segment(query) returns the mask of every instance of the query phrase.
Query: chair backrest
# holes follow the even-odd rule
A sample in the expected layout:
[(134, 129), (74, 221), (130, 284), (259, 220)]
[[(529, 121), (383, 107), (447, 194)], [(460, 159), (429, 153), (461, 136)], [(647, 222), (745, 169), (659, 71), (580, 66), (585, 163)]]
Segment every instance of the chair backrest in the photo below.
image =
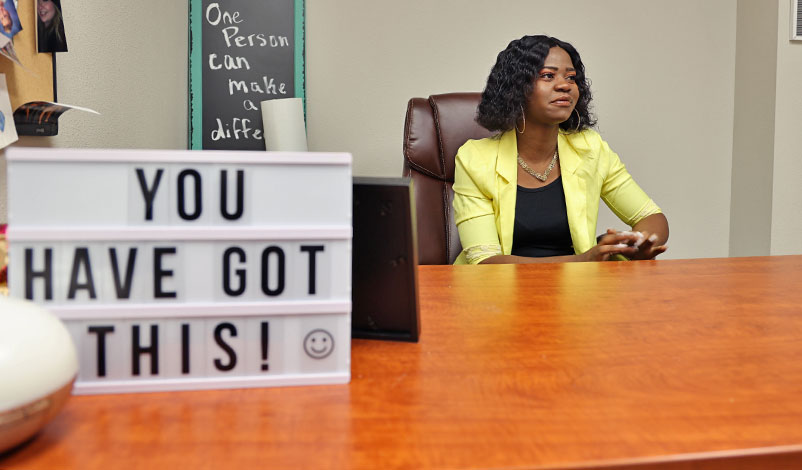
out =
[(452, 264), (461, 251), (461, 247), (452, 209), (455, 157), (458, 150), (467, 140), (487, 137), (493, 134), (475, 123), (476, 110), (481, 97), (481, 93), (450, 93), (448, 94), (432, 95), (428, 98), (412, 98), (408, 104), (404, 133), (404, 176), (412, 177), (415, 197), (419, 264)]

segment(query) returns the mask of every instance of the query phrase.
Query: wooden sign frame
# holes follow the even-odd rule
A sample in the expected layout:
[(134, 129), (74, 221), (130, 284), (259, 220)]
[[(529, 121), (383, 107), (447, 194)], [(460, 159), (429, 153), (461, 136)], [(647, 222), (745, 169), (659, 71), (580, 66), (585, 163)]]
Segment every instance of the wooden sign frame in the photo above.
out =
[[(260, 147), (255, 147), (259, 143), (253, 139), (253, 133), (262, 133), (260, 101), (275, 98), (301, 98), (305, 101), (305, 89), (304, 0), (264, 0), (260, 2), (253, 0), (190, 0), (189, 83), (189, 115), (188, 148), (195, 150), (203, 149), (244, 150), (264, 150), (263, 138)], [(248, 78), (241, 75), (236, 80), (239, 85), (251, 87), (251, 93), (231, 97), (226, 103), (238, 110), (232, 122), (224, 119), (219, 128), (221, 134), (231, 133), (234, 137), (226, 137), (223, 142), (212, 147), (204, 145), (204, 133), (211, 133), (211, 128), (204, 129), (204, 111), (214, 110), (209, 103), (204, 102), (204, 93), (217, 99), (226, 94), (226, 88), (216, 88), (210, 92), (210, 85), (204, 83), (204, 72), (212, 66), (216, 67), (215, 73), (226, 72), (227, 68), (236, 69), (233, 73), (239, 73), (242, 68), (248, 67)], [(292, 81), (293, 93), (283, 95), (281, 91), (266, 92), (268, 88), (280, 87), (281, 83), (273, 83), (269, 78), (274, 72), (265, 63), (252, 63), (240, 53), (251, 48), (269, 50), (271, 46), (281, 46), (284, 41), (292, 41), (293, 53)], [(262, 25), (247, 24), (247, 19), (238, 12), (237, 5), (246, 5), (250, 8), (269, 8), (285, 3), (291, 6), (294, 19), (292, 38), (278, 38), (273, 45), (274, 36), (262, 29)], [(216, 57), (211, 57), (212, 52), (204, 53), (204, 24), (215, 22), (215, 36), (218, 40), (223, 28), (243, 28), (243, 33), (228, 37), (225, 41), (238, 42), (230, 49), (219, 51)], [(237, 119), (241, 123), (247, 121), (247, 143), (237, 138)], [(207, 11), (210, 4), (218, 5), (211, 13)]]

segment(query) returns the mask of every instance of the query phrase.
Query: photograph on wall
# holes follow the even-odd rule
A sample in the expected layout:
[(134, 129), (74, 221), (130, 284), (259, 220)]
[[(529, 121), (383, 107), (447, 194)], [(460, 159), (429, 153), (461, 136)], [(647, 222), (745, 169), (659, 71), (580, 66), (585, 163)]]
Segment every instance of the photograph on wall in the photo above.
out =
[(4, 148), (18, 140), (18, 136), (16, 131), (5, 74), (0, 74), (0, 149)]
[(4, 57), (10, 60), (19, 66), (24, 67), (19, 59), (11, 39), (3, 35), (0, 35), (0, 56)]
[(13, 38), (16, 34), (22, 30), (21, 22), (20, 22), (16, 8), (15, 0), (5, 0), (0, 2), (0, 24), (3, 28), (0, 28), (0, 33), (9, 38)]
[(65, 52), (68, 50), (64, 24), (63, 20), (61, 0), (37, 0), (37, 36), (38, 52)]

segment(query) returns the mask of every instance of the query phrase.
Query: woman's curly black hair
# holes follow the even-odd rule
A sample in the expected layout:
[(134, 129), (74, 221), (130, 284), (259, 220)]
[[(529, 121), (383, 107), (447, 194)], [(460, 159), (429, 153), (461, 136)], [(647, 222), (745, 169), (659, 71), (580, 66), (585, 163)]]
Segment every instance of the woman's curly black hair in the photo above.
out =
[(490, 73), (478, 107), (476, 122), (492, 132), (501, 132), (513, 129), (518, 121), (532, 91), (535, 78), (542, 67), (551, 48), (558, 47), (566, 51), (569, 55), (576, 71), (576, 81), (579, 92), (579, 98), (570, 118), (560, 124), (560, 128), (569, 132), (577, 132), (596, 125), (596, 120), (589, 110), (592, 96), (581, 58), (575, 48), (570, 44), (549, 36), (527, 36), (511, 41), (505, 50), (499, 53), (497, 60)]

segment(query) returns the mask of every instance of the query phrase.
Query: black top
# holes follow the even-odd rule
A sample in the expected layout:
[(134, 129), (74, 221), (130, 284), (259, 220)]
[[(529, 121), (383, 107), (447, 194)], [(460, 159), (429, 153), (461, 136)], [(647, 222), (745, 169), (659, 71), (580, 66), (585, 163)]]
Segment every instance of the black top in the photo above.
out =
[(532, 257), (542, 257), (566, 255), (574, 255), (568, 220), (561, 176), (553, 182), (543, 187), (537, 188), (525, 188), (518, 185), (515, 214), (512, 255)]

